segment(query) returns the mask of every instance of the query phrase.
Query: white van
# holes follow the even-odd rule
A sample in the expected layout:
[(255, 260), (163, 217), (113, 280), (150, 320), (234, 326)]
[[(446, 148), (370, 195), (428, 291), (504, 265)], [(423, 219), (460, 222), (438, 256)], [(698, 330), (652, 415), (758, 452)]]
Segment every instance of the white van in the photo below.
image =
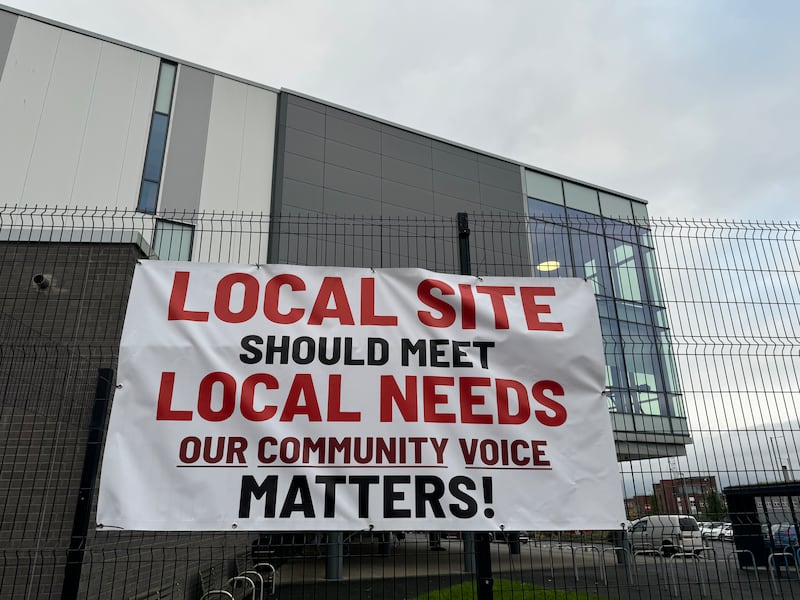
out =
[(694, 517), (686, 515), (654, 515), (644, 517), (633, 522), (628, 534), (634, 551), (659, 551), (665, 556), (670, 556), (678, 552), (697, 552), (702, 549), (703, 543), (699, 526)]

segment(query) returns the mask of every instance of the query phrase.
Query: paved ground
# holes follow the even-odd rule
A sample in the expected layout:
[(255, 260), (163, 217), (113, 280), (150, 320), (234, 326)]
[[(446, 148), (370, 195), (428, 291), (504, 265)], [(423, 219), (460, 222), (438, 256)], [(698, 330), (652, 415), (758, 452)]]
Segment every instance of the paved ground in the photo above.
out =
[[(493, 577), (529, 582), (544, 588), (574, 591), (606, 598), (616, 598), (628, 600), (691, 598), (723, 599), (800, 598), (800, 580), (796, 571), (771, 583), (767, 570), (738, 569), (733, 559), (724, 560), (732, 549), (731, 543), (713, 542), (718, 557), (706, 559), (668, 559), (652, 556), (637, 556), (630, 570), (620, 563), (609, 545), (595, 544), (593, 548), (583, 548), (577, 540), (570, 545), (547, 542), (534, 542), (522, 545), (520, 554), (511, 555), (506, 544), (492, 543)], [(349, 546), (341, 581), (325, 581), (325, 557), (309, 556), (293, 558), (279, 569), (278, 596), (282, 599), (307, 598), (347, 598), (409, 600), (431, 591), (450, 586), (475, 577), (465, 572), (461, 541), (444, 539), (442, 551), (431, 551), (424, 534), (409, 534), (405, 541), (394, 545), (390, 554), (381, 554), (377, 543), (366, 542)]]

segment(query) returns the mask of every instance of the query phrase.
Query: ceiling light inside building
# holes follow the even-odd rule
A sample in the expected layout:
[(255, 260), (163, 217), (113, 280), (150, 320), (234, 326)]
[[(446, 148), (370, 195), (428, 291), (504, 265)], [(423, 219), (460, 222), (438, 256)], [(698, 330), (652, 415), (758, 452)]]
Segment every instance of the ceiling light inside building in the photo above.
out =
[(556, 270), (560, 268), (561, 266), (560, 262), (555, 260), (551, 260), (549, 261), (545, 261), (538, 264), (535, 268), (539, 271), (547, 272)]

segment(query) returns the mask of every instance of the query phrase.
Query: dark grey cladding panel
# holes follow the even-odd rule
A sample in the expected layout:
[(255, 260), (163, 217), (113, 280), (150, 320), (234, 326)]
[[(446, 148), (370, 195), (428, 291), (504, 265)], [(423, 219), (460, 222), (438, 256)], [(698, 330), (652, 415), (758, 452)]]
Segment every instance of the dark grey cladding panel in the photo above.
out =
[(169, 142), (163, 177), (160, 210), (196, 210), (199, 206), (214, 80), (213, 74), (180, 64), (177, 82), (177, 87), (171, 119)]
[(355, 114), (332, 107), (326, 107), (326, 114), (332, 117), (358, 125), (362, 127), (379, 131), (381, 130), (381, 124), (378, 122)]
[(374, 129), (366, 127), (328, 115), (326, 119), (326, 138), (367, 150), (379, 153), (381, 145), (380, 132)]
[(330, 215), (353, 216), (378, 217), (382, 215), (382, 209), (380, 201), (344, 193), (326, 188), (324, 191), (324, 212)]
[(14, 14), (0, 10), (0, 80), (2, 77), (13, 37), (18, 17)]
[(374, 176), (329, 164), (327, 164), (325, 170), (325, 179), (324, 183), (325, 187), (348, 194), (361, 196), (375, 200), (380, 201), (381, 197), (381, 182), (380, 178)]
[(431, 144), (434, 150), (439, 150), (459, 156), (465, 159), (476, 161), (481, 155), (473, 151), (453, 145), (452, 144), (436, 140), (431, 140)]
[(431, 139), (416, 133), (412, 132), (387, 124), (381, 124), (381, 131), (386, 135), (388, 135), (418, 144), (426, 147), (431, 148), (432, 143)]
[(524, 198), (521, 190), (517, 191), (511, 191), (481, 183), (479, 186), (480, 192), (480, 201), (488, 210), (497, 209), (501, 211), (515, 213), (519, 214), (524, 212)]
[(477, 203), (481, 202), (480, 201), (479, 185), (476, 181), (453, 175), (440, 171), (434, 171), (433, 176), (435, 192)]
[(431, 168), (422, 166), (390, 157), (382, 156), (382, 176), (386, 179), (429, 190), (432, 189), (433, 181), (433, 174)]
[(436, 193), (434, 197), (435, 214), (442, 216), (452, 216), (454, 219), (458, 212), (477, 213), (484, 212), (482, 206), (476, 202), (471, 202), (463, 199)]
[(523, 236), (497, 231), (489, 231), (482, 235), (473, 236), (470, 243), (472, 259), (473, 273), (477, 275), (500, 276), (530, 276), (530, 269), (527, 265), (529, 261), (526, 250), (522, 245), (524, 241)]
[[(309, 210), (317, 212), (323, 212), (323, 189), (322, 187), (290, 179), (284, 178), (283, 183), (283, 191), (282, 206), (287, 207), (290, 205), (300, 209)], [(287, 214), (283, 209), (281, 214)]]
[(468, 179), (478, 181), (478, 168), (475, 156), (465, 156), (461, 154), (455, 154), (441, 149), (434, 146), (433, 151), (433, 169)]
[(286, 110), (286, 126), (320, 136), (325, 136), (325, 115), (316, 111), (300, 106), (289, 104)]
[[(286, 218), (285, 221), (289, 221), (291, 217), (301, 216), (312, 216), (315, 218), (323, 214), (321, 210), (315, 211), (307, 208), (294, 206), (289, 204), (284, 204), (281, 218)], [(287, 228), (289, 226), (285, 225), (279, 225), (279, 227)]]
[(326, 110), (326, 106), (320, 103), (304, 98), (287, 93), (288, 100), (287, 104), (306, 108), (320, 113), (325, 114)]
[(478, 162), (482, 164), (502, 170), (511, 171), (519, 174), (520, 170), (520, 166), (517, 164), (489, 156), (483, 155), (478, 155)]
[(434, 214), (433, 193), (429, 190), (384, 179), (382, 181), (382, 198), (384, 205), (384, 216), (391, 216), (394, 214), (392, 206), (396, 207), (400, 207), (424, 213)]
[(285, 127), (285, 151), (315, 159), (323, 162), (325, 158), (325, 149), (324, 138), (288, 127)]
[(284, 177), (291, 179), (316, 185), (322, 187), (324, 178), (324, 163), (310, 158), (287, 152), (284, 155)]
[(426, 167), (432, 167), (432, 151), (430, 144), (426, 145), (414, 140), (398, 136), (384, 132), (381, 139), (382, 143), (382, 155), (394, 158)]
[(518, 166), (515, 170), (502, 169), (496, 166), (488, 165), (483, 161), (479, 161), (478, 165), (479, 171), (479, 179), (481, 183), (504, 189), (521, 194), (522, 192), (520, 171)]
[(329, 139), (325, 141), (325, 159), (327, 163), (376, 176), (380, 176), (381, 172), (380, 155), (376, 153)]

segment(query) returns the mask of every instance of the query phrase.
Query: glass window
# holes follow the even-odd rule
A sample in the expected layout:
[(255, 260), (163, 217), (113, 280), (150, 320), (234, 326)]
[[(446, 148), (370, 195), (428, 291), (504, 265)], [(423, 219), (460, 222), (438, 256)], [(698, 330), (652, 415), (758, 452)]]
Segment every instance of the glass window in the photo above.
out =
[[(561, 225), (565, 225), (566, 219), (565, 210), (563, 206), (558, 206), (551, 203), (532, 198), (528, 198), (528, 210), (530, 218), (545, 219)], [(549, 219), (546, 217), (552, 217)]]
[(530, 230), (533, 256), (534, 276), (545, 277), (567, 277), (573, 274), (570, 256), (569, 239), (567, 228), (562, 226), (534, 219), (530, 220)]
[(526, 177), (527, 195), (533, 197), (560, 205), (564, 204), (561, 180), (547, 175), (532, 171), (526, 170)]
[(636, 220), (637, 225), (647, 227), (649, 226), (648, 221), (649, 217), (647, 207), (645, 203), (633, 200), (631, 202), (633, 213), (633, 215)]
[(600, 208), (597, 190), (565, 181), (564, 186), (565, 201), (568, 208), (572, 208), (596, 215), (600, 215)]
[(159, 187), (158, 183), (147, 181), (142, 181), (137, 208), (140, 211), (148, 213), (155, 213), (157, 204)]
[(162, 175), (163, 165), (165, 155), (174, 82), (177, 68), (174, 63), (162, 62), (160, 68), (148, 141), (145, 158), (137, 210), (152, 213), (156, 212), (159, 190), (159, 183)]
[(147, 146), (143, 178), (148, 181), (159, 182), (160, 180), (164, 154), (165, 150), (168, 124), (168, 116), (154, 113), (152, 118), (149, 141)]
[(602, 217), (575, 209), (567, 208), (567, 213), (570, 229), (578, 229), (601, 235), (604, 233)]
[(176, 260), (187, 261), (191, 259), (191, 252), (193, 237), (193, 226), (175, 222), (157, 219), (153, 242), (154, 251), (160, 260)]
[(622, 219), (628, 221), (632, 220), (633, 216), (633, 211), (630, 200), (609, 193), (601, 192), (599, 194), (601, 212), (603, 216), (618, 219)]
[(170, 111), (173, 92), (176, 69), (176, 65), (172, 63), (162, 62), (159, 73), (154, 109), (155, 112), (168, 115)]
[(630, 396), (627, 387), (627, 379), (625, 371), (623, 355), (623, 347), (617, 324), (613, 319), (601, 318), (600, 321), (603, 340), (606, 366), (605, 381), (606, 390), (605, 394), (608, 400), (609, 408), (612, 412), (631, 412)]
[(660, 283), (658, 275), (654, 249), (643, 247), (642, 252), (645, 268), (645, 272), (652, 302), (656, 304), (663, 305), (664, 301), (661, 292)]
[(575, 276), (585, 279), (591, 283), (595, 294), (606, 296), (613, 296), (613, 289), (610, 277), (605, 241), (601, 236), (586, 232), (571, 230), (570, 236), (574, 258)]
[(610, 247), (609, 253), (614, 281), (615, 297), (625, 300), (636, 302), (644, 302), (644, 286), (641, 277), (642, 267), (637, 247), (624, 243), (616, 243), (612, 240), (608, 240), (616, 244)]
[(649, 326), (621, 321), (619, 324), (624, 346), (623, 354), (627, 372), (628, 386), (631, 393), (632, 408), (634, 413), (643, 414), (669, 416), (670, 412), (664, 391), (661, 365), (660, 346), (655, 329)]

